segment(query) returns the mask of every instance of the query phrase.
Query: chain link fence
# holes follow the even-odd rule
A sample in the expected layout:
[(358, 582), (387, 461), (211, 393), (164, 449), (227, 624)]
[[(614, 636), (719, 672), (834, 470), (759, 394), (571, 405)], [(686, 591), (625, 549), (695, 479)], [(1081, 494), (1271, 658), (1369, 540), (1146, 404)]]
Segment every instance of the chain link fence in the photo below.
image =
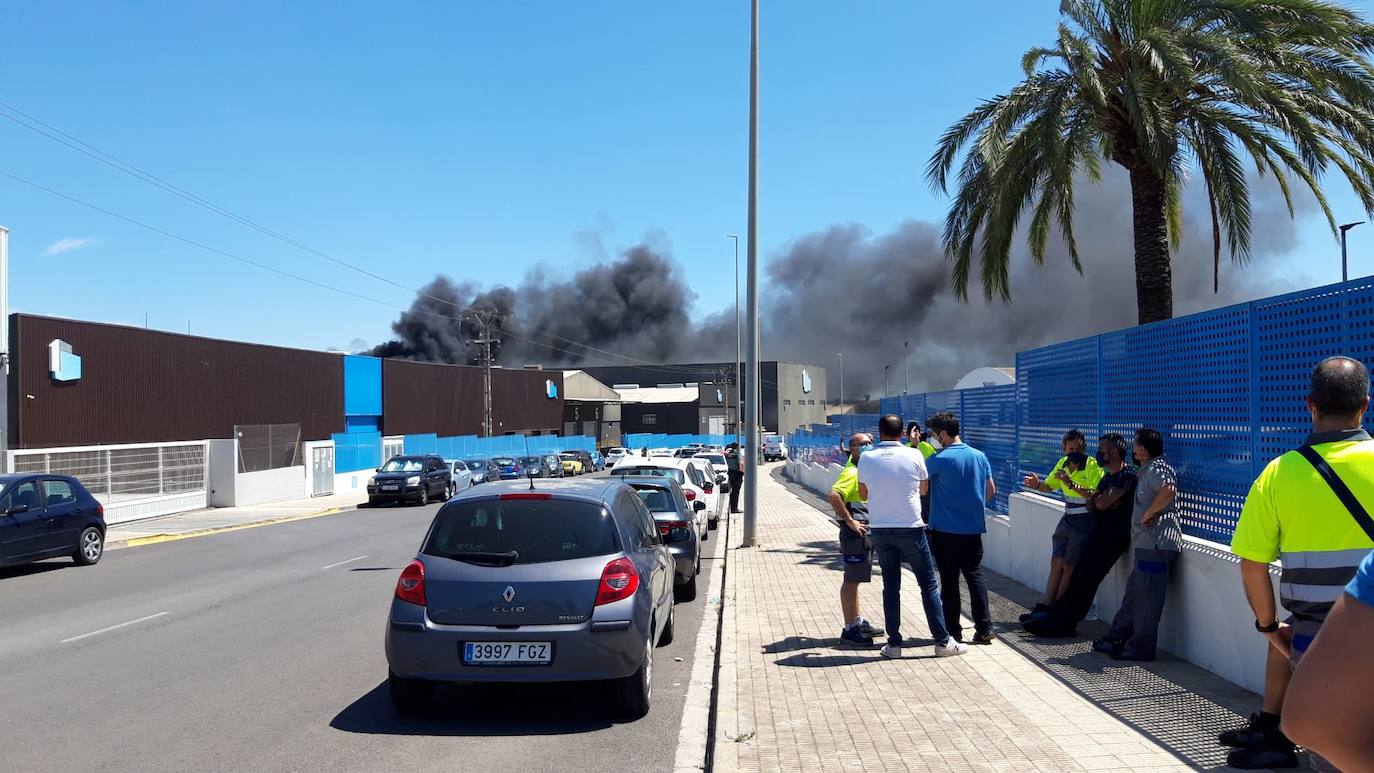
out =
[(279, 424), (235, 425), (234, 436), (238, 441), (238, 473), (248, 473), (301, 465), (301, 430), (299, 423)]

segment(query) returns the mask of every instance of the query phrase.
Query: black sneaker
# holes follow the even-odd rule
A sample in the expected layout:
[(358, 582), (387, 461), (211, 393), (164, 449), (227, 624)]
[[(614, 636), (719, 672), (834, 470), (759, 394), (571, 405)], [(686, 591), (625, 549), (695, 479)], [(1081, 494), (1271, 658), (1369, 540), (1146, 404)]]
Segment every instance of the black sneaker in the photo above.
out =
[(857, 626), (857, 630), (863, 634), (872, 638), (877, 638), (885, 635), (885, 630), (881, 628), (875, 628), (868, 620), (864, 620)]
[(1036, 603), (1032, 610), (1019, 616), (1019, 621), (1023, 623), (1027, 622), (1033, 618), (1041, 616), (1048, 611), (1049, 607), (1042, 603)]
[(972, 643), (979, 645), (990, 645), (994, 643), (997, 637), (995, 633), (989, 632), (988, 633), (978, 634), (974, 636)]
[(1093, 645), (1093, 649), (1098, 652), (1106, 654), (1115, 658), (1120, 653), (1123, 643), (1117, 640), (1104, 636), (1094, 641)]
[(1221, 745), (1241, 749), (1257, 748), (1266, 744), (1272, 734), (1278, 730), (1278, 718), (1271, 719), (1258, 713), (1252, 713), (1244, 726), (1225, 731), (1220, 734), (1218, 740)]
[(847, 627), (842, 632), (840, 638), (842, 643), (858, 646), (869, 647), (873, 646), (874, 642), (873, 637), (866, 635), (859, 629), (855, 627)]
[(1244, 770), (1253, 770), (1295, 768), (1299, 765), (1296, 748), (1281, 732), (1274, 731), (1274, 736), (1271, 743), (1255, 748), (1233, 750), (1228, 754), (1227, 763), (1232, 768)]

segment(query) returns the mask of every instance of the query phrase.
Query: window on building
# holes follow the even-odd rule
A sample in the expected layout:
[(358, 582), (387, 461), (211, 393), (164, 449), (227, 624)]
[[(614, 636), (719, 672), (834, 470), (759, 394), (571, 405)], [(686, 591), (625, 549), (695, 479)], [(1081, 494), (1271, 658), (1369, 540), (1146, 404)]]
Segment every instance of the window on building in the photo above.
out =
[(657, 415), (654, 413), (647, 413), (642, 415), (642, 423), (645, 425), (657, 425)]
[(786, 406), (790, 406), (793, 402), (789, 399), (784, 399), (783, 401), (783, 405)]

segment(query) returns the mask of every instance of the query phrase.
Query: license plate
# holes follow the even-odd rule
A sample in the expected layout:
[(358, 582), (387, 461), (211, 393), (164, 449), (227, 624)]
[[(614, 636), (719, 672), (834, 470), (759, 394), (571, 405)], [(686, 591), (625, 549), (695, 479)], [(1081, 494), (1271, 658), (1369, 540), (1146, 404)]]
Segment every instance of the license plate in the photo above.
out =
[(399, 486), (390, 485), (388, 486), (382, 486), (381, 489), (383, 491), (395, 491), (399, 490)]
[(549, 665), (552, 660), (552, 642), (464, 642), (463, 661), (466, 665)]

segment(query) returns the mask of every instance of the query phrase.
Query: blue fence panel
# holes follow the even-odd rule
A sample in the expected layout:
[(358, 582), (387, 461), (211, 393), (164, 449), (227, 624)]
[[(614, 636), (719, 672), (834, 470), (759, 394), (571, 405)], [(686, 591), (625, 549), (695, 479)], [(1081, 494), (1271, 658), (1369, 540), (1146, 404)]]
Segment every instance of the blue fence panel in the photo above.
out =
[(1092, 440), (1101, 432), (1098, 406), (1099, 344), (1097, 336), (1021, 352), (1016, 355), (1017, 396), (1020, 412), (1018, 447), (1019, 473), (1035, 473), (1044, 478), (1062, 454), (1062, 436), (1069, 429), (1080, 429)]
[(1016, 431), (1018, 415), (1015, 384), (961, 390), (959, 394), (960, 408), (955, 412), (960, 419), (962, 439), (971, 446), (983, 452), (989, 458), (997, 490), (995, 501), (989, 504), (990, 508), (1001, 513), (1008, 513), (1010, 494), (1019, 489)]
[(382, 464), (382, 433), (358, 433), (340, 433), (331, 435), (335, 446), (335, 470), (339, 473), (373, 470)]
[(437, 434), (417, 434), (404, 436), (403, 445), (403, 452), (408, 455), (436, 454), (438, 450)]

